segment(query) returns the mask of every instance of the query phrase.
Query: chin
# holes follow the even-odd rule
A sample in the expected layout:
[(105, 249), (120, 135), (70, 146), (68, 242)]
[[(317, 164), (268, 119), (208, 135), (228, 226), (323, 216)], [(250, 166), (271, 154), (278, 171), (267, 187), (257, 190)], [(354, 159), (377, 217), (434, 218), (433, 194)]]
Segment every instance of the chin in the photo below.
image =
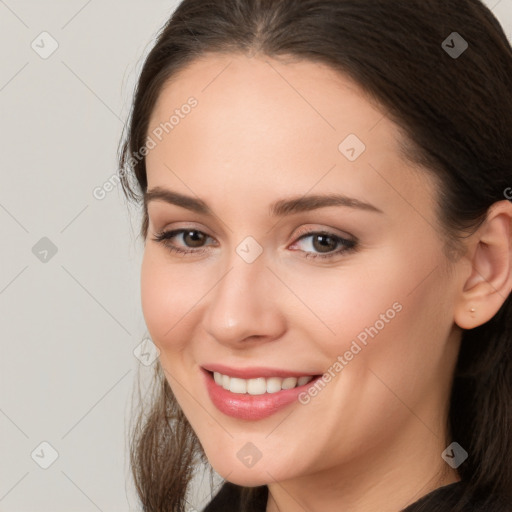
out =
[(282, 467), (268, 464), (268, 461), (264, 461), (263, 458), (251, 467), (245, 468), (238, 458), (228, 459), (224, 459), (217, 464), (215, 460), (208, 459), (210, 464), (217, 473), (226, 480), (237, 485), (247, 487), (255, 487), (269, 484), (278, 481), (284, 481), (296, 475), (287, 472), (287, 469)]

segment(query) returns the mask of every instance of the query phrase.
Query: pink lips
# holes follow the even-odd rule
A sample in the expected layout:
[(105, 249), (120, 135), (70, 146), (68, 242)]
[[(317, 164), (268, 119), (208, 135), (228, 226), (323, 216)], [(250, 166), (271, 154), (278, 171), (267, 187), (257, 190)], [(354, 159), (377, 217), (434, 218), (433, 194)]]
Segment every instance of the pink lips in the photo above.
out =
[[(282, 390), (275, 393), (266, 393), (262, 395), (254, 395), (233, 393), (218, 385), (213, 378), (213, 371), (234, 377), (246, 379), (261, 377), (282, 377), (280, 378), (305, 376), (309, 373), (301, 373), (264, 368), (234, 369), (219, 365), (209, 365), (202, 368), (206, 386), (211, 401), (222, 413), (235, 418), (252, 421), (266, 418), (298, 400), (299, 394), (305, 391), (316, 382), (316, 378), (305, 385), (286, 390)], [(318, 374), (309, 374), (313, 376)]]

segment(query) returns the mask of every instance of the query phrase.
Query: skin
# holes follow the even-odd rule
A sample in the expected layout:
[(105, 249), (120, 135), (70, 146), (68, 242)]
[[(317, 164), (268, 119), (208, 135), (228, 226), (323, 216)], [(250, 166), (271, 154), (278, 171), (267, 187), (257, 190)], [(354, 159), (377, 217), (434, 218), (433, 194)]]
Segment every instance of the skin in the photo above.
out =
[[(452, 440), (446, 426), (452, 375), (460, 344), (461, 327), (470, 329), (492, 318), (510, 291), (510, 202), (499, 202), (488, 220), (466, 243), (467, 255), (455, 262), (447, 259), (436, 213), (436, 185), (430, 174), (414, 167), (400, 155), (398, 129), (353, 81), (323, 65), (306, 61), (284, 61), (255, 56), (209, 54), (188, 67), (163, 88), (151, 117), (148, 134), (193, 95), (199, 104), (146, 155), (148, 188), (161, 187), (204, 200), (215, 214), (209, 217), (157, 199), (148, 203), (149, 226), (142, 265), (141, 294), (144, 317), (169, 384), (217, 473), (233, 483), (249, 486), (269, 484), (268, 512), (398, 511), (438, 487), (459, 480), (457, 473), (440, 456)], [(236, 367), (264, 366), (320, 374), (328, 370), (365, 328), (373, 325), (396, 302), (402, 308), (320, 393), (306, 405), (295, 403), (265, 419), (252, 422), (229, 417), (219, 412), (209, 400), (199, 367), (211, 362)], [(338, 192), (376, 206), (382, 213), (335, 205), (279, 218), (269, 216), (269, 204), (285, 197)], [(178, 255), (153, 237), (162, 230), (192, 228), (206, 234), (202, 253)], [(313, 236), (298, 241), (297, 233), (305, 228), (311, 233), (321, 230), (359, 240), (355, 249), (325, 260), (304, 257), (321, 251)], [(352, 163), (337, 148), (348, 134), (356, 134), (367, 149)], [(264, 251), (252, 264), (244, 261), (234, 249), (248, 236), (254, 237)], [(236, 453), (250, 441), (263, 456), (252, 468), (243, 465)], [(196, 250), (192, 239), (177, 235), (166, 244)]]

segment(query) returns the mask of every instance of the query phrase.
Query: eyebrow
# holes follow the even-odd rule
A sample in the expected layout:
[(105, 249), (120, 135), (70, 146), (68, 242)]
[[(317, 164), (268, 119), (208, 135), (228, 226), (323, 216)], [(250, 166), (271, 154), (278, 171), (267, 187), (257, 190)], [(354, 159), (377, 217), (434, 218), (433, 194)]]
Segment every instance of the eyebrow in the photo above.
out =
[[(336, 206), (343, 206), (372, 212), (383, 213), (380, 209), (369, 203), (340, 194), (330, 194), (326, 195), (313, 195), (293, 197), (279, 200), (271, 204), (269, 211), (270, 215), (280, 217), (302, 212), (315, 210), (320, 208)], [(154, 187), (144, 193), (144, 205), (146, 209), (150, 201), (161, 201), (188, 209), (197, 213), (209, 216), (214, 216), (213, 212), (205, 201), (173, 191), (159, 187)]]

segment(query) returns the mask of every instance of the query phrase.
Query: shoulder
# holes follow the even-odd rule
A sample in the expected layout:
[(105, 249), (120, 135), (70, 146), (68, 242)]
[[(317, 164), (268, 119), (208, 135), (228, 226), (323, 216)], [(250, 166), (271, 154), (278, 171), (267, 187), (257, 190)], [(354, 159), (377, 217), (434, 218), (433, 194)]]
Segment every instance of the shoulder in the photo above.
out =
[(252, 488), (246, 488), (233, 484), (229, 482), (225, 482), (219, 491), (201, 512), (239, 512), (242, 510), (249, 512), (265, 512), (268, 494), (268, 488), (264, 486)]
[[(512, 512), (512, 500), (502, 496), (489, 494), (483, 495), (471, 495), (467, 490), (465, 483), (461, 482), (456, 482), (437, 489), (424, 496), (401, 512)], [(249, 489), (227, 482), (225, 482), (217, 494), (207, 505), (202, 512), (239, 512), (244, 509), (254, 512), (265, 512), (268, 493), (268, 488), (265, 486)], [(243, 505), (248, 502), (248, 507)]]
[(238, 511), (240, 504), (240, 494), (239, 487), (226, 481), (219, 491), (203, 510), (203, 512), (212, 512), (223, 511), (227, 512), (234, 511), (232, 512)]
[(424, 496), (416, 502), (406, 508), (401, 512), (505, 512), (512, 512), (512, 501), (504, 496), (492, 494), (479, 494), (471, 493), (464, 482), (460, 481), (439, 488)]

